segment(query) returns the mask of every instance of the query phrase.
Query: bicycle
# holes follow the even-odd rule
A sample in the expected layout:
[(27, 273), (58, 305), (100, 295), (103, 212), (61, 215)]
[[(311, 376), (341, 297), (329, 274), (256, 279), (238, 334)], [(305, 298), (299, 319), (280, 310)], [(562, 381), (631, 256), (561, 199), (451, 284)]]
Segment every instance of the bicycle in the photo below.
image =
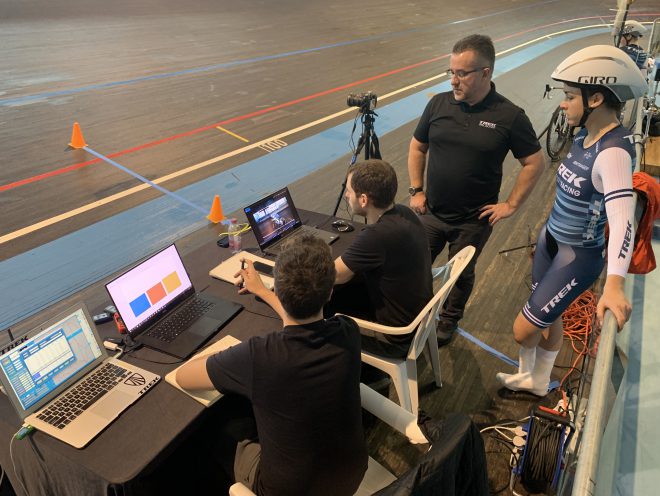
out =
[[(553, 112), (549, 125), (546, 129), (546, 149), (548, 154), (552, 161), (556, 161), (560, 159), (561, 153), (569, 140), (573, 138), (575, 127), (570, 125), (564, 111), (559, 105)], [(559, 89), (546, 84), (546, 88), (544, 94), (544, 98), (549, 95), (550, 91), (554, 89)]]
[(546, 135), (546, 147), (548, 154), (552, 161), (559, 160), (561, 152), (570, 138), (572, 141), (575, 127), (570, 125), (564, 111), (558, 106), (552, 114), (548, 131)]

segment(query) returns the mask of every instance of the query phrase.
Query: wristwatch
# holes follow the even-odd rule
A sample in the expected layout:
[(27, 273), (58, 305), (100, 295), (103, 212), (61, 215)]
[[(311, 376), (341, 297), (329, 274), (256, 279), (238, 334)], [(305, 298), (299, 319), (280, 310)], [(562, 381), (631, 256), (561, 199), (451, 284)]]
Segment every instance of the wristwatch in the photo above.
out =
[(408, 191), (410, 195), (410, 196), (414, 196), (416, 193), (421, 192), (423, 191), (423, 187), (416, 187), (410, 186), (412, 187), (409, 187)]

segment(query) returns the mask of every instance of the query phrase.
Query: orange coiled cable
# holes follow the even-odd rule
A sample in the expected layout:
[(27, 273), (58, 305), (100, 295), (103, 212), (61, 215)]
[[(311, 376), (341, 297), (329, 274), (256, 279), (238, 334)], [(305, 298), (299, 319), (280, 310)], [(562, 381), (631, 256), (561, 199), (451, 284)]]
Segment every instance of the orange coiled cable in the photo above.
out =
[[(564, 340), (569, 340), (576, 356), (571, 365), (568, 371), (561, 381), (561, 387), (563, 387), (565, 381), (573, 372), (577, 371), (577, 366), (581, 359), (586, 355), (595, 356), (594, 350), (590, 348), (590, 336), (593, 330), (593, 324), (597, 301), (596, 297), (591, 290), (587, 290), (578, 297), (564, 312), (562, 316), (564, 332)], [(596, 344), (594, 341), (594, 349)]]

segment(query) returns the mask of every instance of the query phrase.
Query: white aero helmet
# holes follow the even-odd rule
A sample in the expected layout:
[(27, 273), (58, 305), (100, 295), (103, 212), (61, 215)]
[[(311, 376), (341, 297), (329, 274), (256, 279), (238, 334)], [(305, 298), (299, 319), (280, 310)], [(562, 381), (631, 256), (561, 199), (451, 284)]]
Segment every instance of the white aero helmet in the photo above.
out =
[(552, 79), (580, 87), (603, 87), (607, 89), (621, 102), (640, 97), (646, 93), (648, 88), (646, 80), (633, 60), (621, 49), (608, 45), (596, 45), (579, 50), (571, 55), (559, 64), (551, 75)]
[(621, 32), (622, 35), (632, 35), (636, 37), (642, 37), (647, 30), (647, 28), (643, 26), (640, 22), (633, 20), (626, 22)]

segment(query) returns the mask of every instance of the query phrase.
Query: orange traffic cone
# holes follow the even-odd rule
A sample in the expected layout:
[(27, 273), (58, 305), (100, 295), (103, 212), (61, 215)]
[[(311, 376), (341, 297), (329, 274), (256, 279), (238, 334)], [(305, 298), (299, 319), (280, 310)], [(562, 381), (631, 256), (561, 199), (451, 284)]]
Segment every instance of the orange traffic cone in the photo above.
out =
[(219, 195), (215, 195), (211, 209), (207, 219), (213, 223), (217, 223), (225, 219)]
[(73, 127), (71, 141), (69, 144), (70, 147), (74, 149), (81, 149), (87, 146), (85, 142), (78, 122), (74, 122)]

